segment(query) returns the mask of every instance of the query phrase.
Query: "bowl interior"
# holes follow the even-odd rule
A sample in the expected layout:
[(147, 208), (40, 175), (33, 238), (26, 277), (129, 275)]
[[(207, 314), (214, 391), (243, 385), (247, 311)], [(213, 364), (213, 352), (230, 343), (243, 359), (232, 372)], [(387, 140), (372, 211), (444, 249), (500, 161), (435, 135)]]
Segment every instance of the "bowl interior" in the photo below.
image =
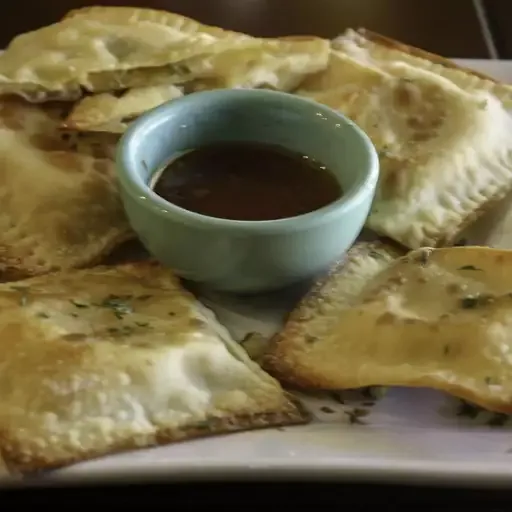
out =
[(149, 187), (153, 174), (178, 154), (207, 144), (230, 141), (242, 141), (277, 144), (290, 150), (314, 158), (328, 168), (338, 179), (344, 191), (341, 201), (346, 201), (368, 182), (376, 179), (377, 156), (370, 140), (356, 125), (343, 116), (326, 107), (306, 99), (280, 92), (251, 90), (219, 90), (192, 94), (161, 106), (146, 114), (134, 123), (123, 137), (120, 146), (121, 181), (125, 180), (154, 196)]

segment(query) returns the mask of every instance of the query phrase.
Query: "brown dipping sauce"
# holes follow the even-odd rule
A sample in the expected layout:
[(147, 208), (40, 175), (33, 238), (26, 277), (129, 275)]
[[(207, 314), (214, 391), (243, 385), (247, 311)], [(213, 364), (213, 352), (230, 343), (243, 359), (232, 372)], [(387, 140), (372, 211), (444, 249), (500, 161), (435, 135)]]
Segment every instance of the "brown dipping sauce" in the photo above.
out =
[(154, 192), (169, 202), (187, 210), (208, 216), (226, 219), (254, 221), (272, 220), (292, 217), (311, 212), (339, 199), (343, 192), (335, 176), (321, 164), (306, 156), (298, 154), (276, 145), (241, 142), (227, 142), (204, 146), (181, 155), (166, 166), (157, 178), (153, 188)]

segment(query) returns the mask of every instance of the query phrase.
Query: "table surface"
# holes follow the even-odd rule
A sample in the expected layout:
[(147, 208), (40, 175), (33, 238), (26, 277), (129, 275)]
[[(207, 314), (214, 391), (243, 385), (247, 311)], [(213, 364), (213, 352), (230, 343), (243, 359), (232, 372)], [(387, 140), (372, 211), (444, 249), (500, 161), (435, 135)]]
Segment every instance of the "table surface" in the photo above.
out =
[[(334, 37), (348, 27), (365, 27), (405, 42), (445, 56), (465, 58), (512, 58), (512, 31), (508, 31), (512, 13), (512, 2), (508, 0), (432, 0), (420, 2), (416, 0), (141, 0), (132, 3), (128, 0), (88, 2), (73, 0), (17, 0), (0, 2), (0, 35), (2, 47), (6, 46), (15, 35), (54, 22), (70, 9), (94, 4), (111, 5), (138, 5), (177, 12), (197, 19), (203, 22), (259, 36), (275, 36), (293, 34), (311, 34), (327, 37)], [(405, 490), (409, 497), (412, 491), (418, 501), (442, 503), (447, 491), (434, 492), (430, 489), (417, 489), (413, 491)], [(357, 489), (360, 504), (376, 495), (382, 503), (383, 491), (381, 487), (366, 486)], [(354, 492), (355, 486), (349, 487), (338, 485), (332, 491), (341, 499), (340, 505), (347, 504), (347, 493)], [(404, 489), (386, 488), (388, 503), (404, 496)], [(312, 487), (310, 497), (316, 500), (327, 496)], [(480, 500), (488, 498), (494, 503), (491, 494), (479, 494)], [(467, 498), (478, 501), (477, 496), (464, 493)], [(16, 504), (20, 504), (20, 493), (16, 493)], [(96, 495), (103, 500), (105, 495), (101, 491)], [(261, 488), (259, 495), (267, 495), (265, 489)], [(195, 496), (203, 495), (198, 486)], [(125, 495), (129, 488), (120, 491), (120, 496)], [(28, 499), (31, 493), (22, 495)], [(96, 493), (88, 494), (91, 499)], [(259, 493), (251, 492), (252, 497)]]
[(260, 36), (274, 36), (294, 34), (311, 34), (327, 37), (334, 37), (348, 27), (362, 26), (427, 50), (447, 56), (465, 58), (512, 57), (512, 38), (508, 39), (507, 24), (512, 12), (512, 3), (508, 0), (438, 0), (421, 1), (415, 0), (141, 0), (137, 1), (119, 0), (88, 2), (77, 0), (16, 0), (12, 2), (0, 2), (0, 37), (3, 48), (18, 33), (31, 30), (56, 21), (68, 10), (92, 4), (142, 6), (170, 10), (193, 17), (203, 22)]

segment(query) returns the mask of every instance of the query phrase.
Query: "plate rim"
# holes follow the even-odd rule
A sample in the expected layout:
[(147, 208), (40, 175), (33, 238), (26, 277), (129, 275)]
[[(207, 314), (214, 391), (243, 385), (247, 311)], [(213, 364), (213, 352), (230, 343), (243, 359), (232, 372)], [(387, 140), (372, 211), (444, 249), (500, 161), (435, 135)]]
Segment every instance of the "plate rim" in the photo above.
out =
[[(83, 483), (100, 479), (102, 483), (137, 479), (137, 482), (150, 481), (164, 478), (168, 481), (233, 480), (295, 480), (394, 483), (444, 486), (454, 484), (482, 488), (498, 488), (509, 487), (512, 482), (512, 461), (476, 462), (472, 460), (436, 460), (416, 458), (406, 459), (379, 456), (356, 459), (357, 452), (349, 455), (341, 449), (338, 457), (322, 459), (320, 455), (309, 463), (288, 458), (257, 457), (250, 459), (188, 461), (182, 456), (172, 460), (140, 459), (133, 465), (127, 466), (125, 459), (113, 460), (101, 467), (101, 458), (84, 462), (85, 467), (79, 464), (47, 473), (36, 479), (21, 480), (10, 477), (0, 477), (0, 488), (32, 486), (46, 486), (57, 483)], [(488, 74), (493, 67), (498, 74), (509, 73), (512, 83), (512, 60), (472, 59), (451, 59), (459, 64), (472, 68), (481, 69)]]

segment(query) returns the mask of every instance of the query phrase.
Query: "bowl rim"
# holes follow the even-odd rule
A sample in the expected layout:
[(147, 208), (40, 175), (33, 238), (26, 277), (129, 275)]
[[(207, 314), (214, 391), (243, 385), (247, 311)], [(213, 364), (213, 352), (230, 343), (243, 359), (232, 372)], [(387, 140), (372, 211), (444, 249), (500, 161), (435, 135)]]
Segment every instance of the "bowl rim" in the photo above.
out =
[[(116, 174), (122, 188), (139, 204), (159, 216), (179, 218), (183, 224), (193, 224), (199, 227), (236, 230), (246, 232), (270, 233), (312, 228), (316, 225), (325, 223), (346, 214), (373, 195), (378, 182), (379, 172), (379, 159), (375, 147), (367, 134), (354, 122), (342, 114), (311, 99), (284, 92), (259, 89), (216, 89), (218, 90), (196, 92), (167, 102), (145, 113), (130, 124), (118, 143), (116, 154)], [(208, 216), (185, 209), (169, 202), (156, 194), (136, 169), (136, 150), (147, 135), (166, 123), (166, 119), (175, 108), (187, 103), (191, 105), (205, 97), (213, 101), (222, 96), (224, 100), (228, 96), (243, 98), (259, 99), (263, 102), (271, 98), (283, 101), (301, 103), (315, 108), (318, 113), (338, 119), (361, 139), (362, 145), (367, 150), (369, 163), (364, 176), (338, 199), (316, 210), (296, 216), (279, 219), (254, 221), (226, 219)]]

